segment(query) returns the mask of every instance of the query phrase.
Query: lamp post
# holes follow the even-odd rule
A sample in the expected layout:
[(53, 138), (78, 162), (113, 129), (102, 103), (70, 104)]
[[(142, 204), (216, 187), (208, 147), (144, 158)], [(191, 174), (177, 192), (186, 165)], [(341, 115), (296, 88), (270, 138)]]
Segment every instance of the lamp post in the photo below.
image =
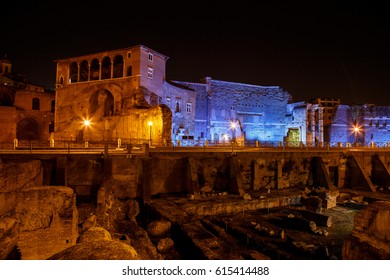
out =
[(235, 134), (236, 122), (232, 122), (230, 125), (232, 132), (232, 144), (231, 142), (232, 146), (232, 154), (233, 152), (233, 148), (235, 140)]
[(149, 130), (149, 146), (151, 146), (152, 140), (151, 141), (152, 137), (152, 128), (153, 122), (151, 121), (148, 122)]
[(353, 129), (355, 137), (355, 145), (357, 148), (358, 143), (357, 139), (359, 131), (359, 127), (355, 126)]
[(84, 134), (86, 134), (85, 137), (86, 138), (85, 145), (86, 149), (89, 145), (88, 144), (88, 131), (91, 124), (90, 120), (86, 119), (83, 121), (83, 125), (84, 123), (86, 133)]

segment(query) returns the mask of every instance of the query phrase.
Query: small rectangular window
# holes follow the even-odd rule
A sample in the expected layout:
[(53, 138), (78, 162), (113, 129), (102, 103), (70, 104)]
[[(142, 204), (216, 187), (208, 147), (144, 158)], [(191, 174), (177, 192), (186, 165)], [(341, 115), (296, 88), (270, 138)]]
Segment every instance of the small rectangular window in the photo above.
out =
[(148, 53), (148, 59), (149, 61), (153, 61), (153, 54), (152, 53)]
[(189, 113), (192, 111), (192, 103), (187, 103), (186, 106), (186, 112)]
[(153, 68), (148, 67), (147, 77), (150, 79), (153, 79)]
[(130, 59), (132, 57), (132, 53), (130, 50), (127, 54), (127, 58)]

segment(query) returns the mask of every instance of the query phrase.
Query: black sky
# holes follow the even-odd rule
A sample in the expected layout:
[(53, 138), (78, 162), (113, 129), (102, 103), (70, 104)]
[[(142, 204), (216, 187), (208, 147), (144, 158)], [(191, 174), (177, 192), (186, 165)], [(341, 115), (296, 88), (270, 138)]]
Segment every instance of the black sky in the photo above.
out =
[(167, 63), (167, 79), (196, 82), (206, 76), (221, 80), (261, 85), (279, 85), (292, 94), (294, 101), (302, 101), (317, 97), (341, 98), (343, 104), (373, 103), (377, 105), (390, 105), (390, 63), (389, 44), (390, 26), (385, 2), (367, 1), (248, 1), (244, 0), (232, 1), (152, 1), (107, 1), (103, 4), (97, 1), (70, 1), (9, 1), (1, 10), (0, 39), (0, 56), (6, 54), (13, 63), (14, 70), (22, 73), (32, 81), (53, 88), (55, 78), (55, 64), (53, 60), (142, 44), (170, 57)]

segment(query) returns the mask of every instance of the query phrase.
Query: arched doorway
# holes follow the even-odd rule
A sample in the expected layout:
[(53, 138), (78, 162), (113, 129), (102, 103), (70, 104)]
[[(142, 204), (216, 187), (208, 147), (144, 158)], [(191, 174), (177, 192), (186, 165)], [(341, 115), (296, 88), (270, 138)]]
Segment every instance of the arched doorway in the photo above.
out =
[(31, 118), (25, 118), (20, 121), (17, 125), (17, 139), (22, 140), (39, 140), (39, 125), (37, 121), (35, 119)]

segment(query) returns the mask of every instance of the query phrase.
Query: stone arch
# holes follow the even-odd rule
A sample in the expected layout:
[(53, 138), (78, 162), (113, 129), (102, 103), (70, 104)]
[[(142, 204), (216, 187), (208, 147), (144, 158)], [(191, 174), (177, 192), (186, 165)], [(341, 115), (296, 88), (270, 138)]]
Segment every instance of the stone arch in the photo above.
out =
[(89, 102), (89, 111), (91, 118), (96, 119), (94, 120), (104, 117), (108, 116), (113, 115), (114, 111), (114, 98), (111, 92), (105, 89), (100, 89), (102, 90), (98, 90), (91, 95)]
[(70, 73), (70, 83), (73, 83), (78, 82), (78, 67), (77, 62), (74, 62), (70, 64), (70, 69), (69, 67)]
[(88, 61), (85, 60), (81, 62), (80, 67), (80, 82), (87, 81), (88, 81), (89, 68)]
[(0, 93), (0, 106), (13, 106), (13, 102), (14, 103), (11, 96), (9, 94), (5, 93)]
[(104, 57), (102, 61), (101, 74), (101, 79), (110, 79), (111, 77), (111, 61), (110, 57), (106, 56), (107, 57)]
[(119, 78), (123, 77), (123, 67), (124, 63), (123, 60), (123, 56), (121, 55), (116, 55), (114, 59), (113, 68), (113, 78)]
[(17, 139), (22, 140), (38, 140), (39, 138), (39, 124), (34, 118), (28, 117), (19, 121), (17, 125)]
[(90, 80), (99, 80), (100, 72), (100, 64), (98, 59), (96, 58), (92, 60), (90, 68)]

